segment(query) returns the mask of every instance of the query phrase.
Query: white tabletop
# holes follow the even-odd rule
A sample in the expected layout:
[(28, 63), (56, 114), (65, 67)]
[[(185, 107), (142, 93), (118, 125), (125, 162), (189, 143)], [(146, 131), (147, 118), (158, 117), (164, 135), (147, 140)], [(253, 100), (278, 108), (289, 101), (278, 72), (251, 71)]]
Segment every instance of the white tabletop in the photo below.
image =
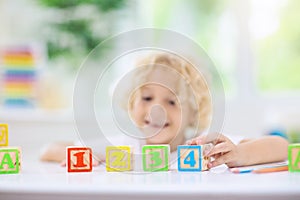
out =
[(266, 174), (233, 174), (227, 170), (226, 166), (224, 165), (205, 172), (178, 172), (174, 170), (166, 172), (142, 173), (135, 172), (128, 173), (110, 172), (106, 172), (104, 165), (94, 167), (93, 172), (87, 173), (67, 173), (65, 168), (53, 163), (43, 163), (36, 161), (29, 162), (23, 162), (22, 170), (20, 174), (0, 175), (0, 200), (21, 199), (76, 199), (144, 199), (198, 199), (251, 199), (300, 199), (300, 173), (279, 172)]

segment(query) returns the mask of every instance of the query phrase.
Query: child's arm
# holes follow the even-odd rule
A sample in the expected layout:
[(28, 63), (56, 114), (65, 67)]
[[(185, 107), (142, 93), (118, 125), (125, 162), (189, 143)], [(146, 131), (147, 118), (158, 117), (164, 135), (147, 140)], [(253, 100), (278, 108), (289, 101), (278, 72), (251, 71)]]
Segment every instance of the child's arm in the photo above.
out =
[[(250, 165), (272, 162), (282, 161), (287, 159), (287, 155), (288, 141), (282, 137), (276, 136), (266, 136), (259, 139), (251, 140), (247, 140), (240, 143), (236, 145), (232, 143), (232, 141), (223, 135), (220, 135), (215, 142), (217, 142), (215, 146), (207, 155), (215, 158), (215, 160), (210, 163), (208, 167), (214, 167), (222, 164), (226, 164), (229, 167), (243, 166)], [(198, 137), (187, 143), (190, 144), (205, 144), (205, 137)]]
[(283, 161), (287, 159), (288, 149), (288, 141), (285, 139), (279, 136), (265, 136), (259, 139), (251, 140), (250, 140), (246, 142), (243, 142), (237, 145), (238, 152), (240, 152), (240, 155), (243, 156), (244, 164), (242, 165), (249, 165), (273, 162)]
[[(40, 155), (40, 159), (41, 161), (52, 162), (56, 162), (60, 163), (61, 166), (66, 166), (66, 147), (68, 146), (72, 146), (75, 144), (72, 142), (53, 142), (55, 143), (51, 143), (44, 147)], [(96, 166), (100, 164), (100, 162), (99, 160), (94, 158), (94, 155), (92, 160), (93, 166)], [(103, 161), (103, 157), (100, 158), (100, 159), (102, 158)]]
[(45, 146), (43, 148), (40, 155), (40, 159), (41, 161), (54, 162), (60, 162), (58, 163), (65, 161), (66, 157), (66, 147), (68, 146), (72, 146), (75, 144), (72, 142), (54, 142), (49, 144), (48, 144)]

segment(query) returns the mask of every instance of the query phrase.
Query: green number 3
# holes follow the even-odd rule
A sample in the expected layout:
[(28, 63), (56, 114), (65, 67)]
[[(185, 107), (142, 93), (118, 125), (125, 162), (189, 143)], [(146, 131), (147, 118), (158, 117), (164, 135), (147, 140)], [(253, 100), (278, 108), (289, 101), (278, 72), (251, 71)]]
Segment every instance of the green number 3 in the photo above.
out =
[(152, 165), (151, 163), (149, 166), (150, 167), (156, 167), (161, 165), (163, 161), (161, 157), (159, 156), (161, 155), (160, 152), (156, 151), (152, 151), (149, 153), (151, 156)]

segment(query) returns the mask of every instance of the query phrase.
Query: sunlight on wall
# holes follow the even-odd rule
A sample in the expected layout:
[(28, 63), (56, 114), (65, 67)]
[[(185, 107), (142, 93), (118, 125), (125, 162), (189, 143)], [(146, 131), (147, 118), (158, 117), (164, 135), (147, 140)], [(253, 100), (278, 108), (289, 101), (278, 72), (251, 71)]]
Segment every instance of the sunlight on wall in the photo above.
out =
[(280, 9), (285, 6), (288, 2), (287, 0), (263, 0), (265, 1), (257, 0), (252, 0), (251, 3), (252, 10), (252, 15), (250, 19), (250, 29), (253, 35), (254, 39), (263, 39), (268, 36), (274, 33), (278, 30), (280, 21)]

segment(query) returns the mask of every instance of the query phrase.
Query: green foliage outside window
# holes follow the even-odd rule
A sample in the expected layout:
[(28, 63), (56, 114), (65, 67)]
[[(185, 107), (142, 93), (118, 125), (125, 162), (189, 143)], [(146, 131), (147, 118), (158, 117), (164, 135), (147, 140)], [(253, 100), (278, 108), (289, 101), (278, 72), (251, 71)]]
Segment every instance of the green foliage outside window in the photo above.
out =
[[(125, 6), (125, 0), (39, 0), (40, 5), (54, 13), (53, 19), (48, 19), (46, 23), (43, 26), (44, 33), (47, 44), (48, 54), (50, 60), (53, 60), (63, 58), (67, 60), (71, 63), (70, 66), (76, 69), (79, 65), (80, 60), (84, 58), (88, 53), (102, 41), (108, 37), (109, 37), (110, 26), (113, 26), (113, 22), (109, 14), (114, 11), (123, 8)], [(96, 30), (98, 26), (103, 26), (102, 30)]]
[(289, 0), (287, 4), (280, 9), (279, 26), (276, 32), (264, 39), (256, 41), (256, 51), (258, 70), (258, 87), (264, 91), (300, 90), (300, 22), (300, 17), (300, 0)]

